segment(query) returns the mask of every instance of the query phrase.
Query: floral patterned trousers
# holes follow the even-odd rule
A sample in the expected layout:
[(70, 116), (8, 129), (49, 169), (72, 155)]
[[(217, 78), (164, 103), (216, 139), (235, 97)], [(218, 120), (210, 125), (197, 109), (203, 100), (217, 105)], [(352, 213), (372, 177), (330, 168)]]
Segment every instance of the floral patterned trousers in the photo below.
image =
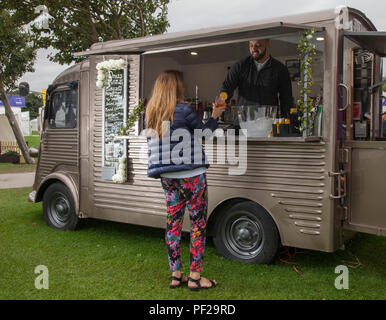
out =
[(167, 214), (167, 224), (165, 234), (165, 239), (167, 247), (169, 264), (170, 268), (173, 272), (181, 269), (181, 250), (180, 246), (181, 234), (185, 209), (187, 206), (189, 213), (191, 222), (190, 241), (190, 272), (198, 272), (202, 271), (206, 237), (207, 210), (208, 204), (206, 172), (197, 176), (186, 178), (168, 178), (162, 177), (161, 182), (166, 196)]

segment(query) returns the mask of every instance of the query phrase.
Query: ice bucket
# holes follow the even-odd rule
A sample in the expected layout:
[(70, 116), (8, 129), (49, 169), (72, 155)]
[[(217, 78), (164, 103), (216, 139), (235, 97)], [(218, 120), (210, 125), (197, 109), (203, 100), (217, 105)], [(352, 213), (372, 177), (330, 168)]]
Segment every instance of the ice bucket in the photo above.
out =
[(241, 129), (246, 129), (246, 132), (242, 131), (248, 137), (268, 137), (272, 130), (272, 125), (276, 117), (278, 106), (256, 105), (239, 106), (237, 111), (239, 123)]

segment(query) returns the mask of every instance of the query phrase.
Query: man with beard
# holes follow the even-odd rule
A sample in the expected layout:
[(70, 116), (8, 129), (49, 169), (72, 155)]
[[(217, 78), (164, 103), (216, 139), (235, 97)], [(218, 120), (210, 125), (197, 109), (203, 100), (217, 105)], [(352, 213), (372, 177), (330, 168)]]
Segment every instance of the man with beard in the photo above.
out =
[(221, 92), (227, 92), (227, 103), (233, 95), (234, 90), (238, 87), (238, 94), (237, 105), (261, 105), (280, 106), (280, 116), (283, 118), (288, 118), (290, 109), (293, 105), (292, 89), (290, 76), (287, 67), (271, 56), (269, 52), (270, 44), (269, 39), (262, 39), (260, 40), (250, 40), (249, 43), (250, 56), (239, 61), (231, 67), (221, 88)]

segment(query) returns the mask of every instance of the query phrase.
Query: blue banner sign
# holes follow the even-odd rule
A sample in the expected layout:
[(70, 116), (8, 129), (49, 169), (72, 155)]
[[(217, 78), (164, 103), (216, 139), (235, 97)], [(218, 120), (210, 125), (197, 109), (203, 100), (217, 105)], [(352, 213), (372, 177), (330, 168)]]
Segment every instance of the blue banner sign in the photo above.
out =
[[(8, 95), (8, 97), (11, 107), (26, 107), (26, 104), (25, 97), (10, 95)], [(4, 106), (4, 104), (2, 100), (0, 100), (0, 106)]]

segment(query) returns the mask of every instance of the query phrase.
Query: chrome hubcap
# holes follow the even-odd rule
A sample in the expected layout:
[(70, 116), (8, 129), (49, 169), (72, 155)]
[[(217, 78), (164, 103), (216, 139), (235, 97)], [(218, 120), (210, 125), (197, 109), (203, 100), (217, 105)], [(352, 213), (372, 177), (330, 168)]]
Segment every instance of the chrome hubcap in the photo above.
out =
[(231, 235), (232, 235), (236, 245), (240, 248), (247, 249), (251, 249), (257, 245), (261, 239), (261, 234), (260, 229), (256, 222), (253, 221), (247, 217), (240, 217), (233, 222), (231, 226)]
[(69, 219), (70, 215), (70, 204), (67, 198), (61, 193), (56, 193), (52, 196), (51, 203), (51, 214), (53, 219), (58, 223), (64, 223)]
[(263, 229), (259, 221), (253, 216), (249, 214), (239, 213), (241, 214), (234, 218), (229, 220), (226, 226), (225, 231), (224, 238), (226, 245), (234, 254), (243, 259), (248, 258), (255, 256), (259, 253), (263, 246), (264, 241), (264, 234)]

